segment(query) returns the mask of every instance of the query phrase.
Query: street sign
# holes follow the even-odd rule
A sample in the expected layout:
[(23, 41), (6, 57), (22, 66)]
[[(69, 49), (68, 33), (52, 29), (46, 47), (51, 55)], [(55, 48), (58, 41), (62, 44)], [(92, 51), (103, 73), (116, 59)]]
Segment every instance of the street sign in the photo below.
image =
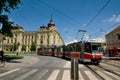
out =
[(75, 58), (79, 58), (80, 56), (80, 52), (70, 52), (71, 56), (71, 57)]

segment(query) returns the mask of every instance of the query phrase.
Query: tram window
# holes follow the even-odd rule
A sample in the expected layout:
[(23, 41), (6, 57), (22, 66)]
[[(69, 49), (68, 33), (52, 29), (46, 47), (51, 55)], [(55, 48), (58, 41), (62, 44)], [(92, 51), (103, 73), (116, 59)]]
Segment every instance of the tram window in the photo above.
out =
[(102, 47), (98, 47), (98, 51), (101, 53), (105, 52), (104, 51)]
[[(96, 45), (92, 45), (92, 52), (95, 53), (100, 53), (102, 49), (100, 46)], [(101, 49), (100, 50), (100, 48), (101, 48)]]
[(120, 53), (120, 49), (116, 50), (119, 52), (117, 53)]
[(91, 53), (91, 48), (90, 44), (85, 44), (84, 51), (90, 53)]

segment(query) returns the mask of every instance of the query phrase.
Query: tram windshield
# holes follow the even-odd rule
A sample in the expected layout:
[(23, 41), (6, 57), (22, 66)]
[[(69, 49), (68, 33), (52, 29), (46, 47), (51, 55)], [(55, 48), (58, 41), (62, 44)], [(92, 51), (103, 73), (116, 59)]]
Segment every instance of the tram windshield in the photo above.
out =
[(101, 47), (101, 43), (91, 43), (92, 51), (92, 53), (98, 54), (96, 53), (102, 53), (103, 52), (103, 48)]
[(84, 46), (84, 51), (89, 53), (93, 53), (97, 54), (98, 53), (102, 53), (103, 51), (102, 46), (101, 48), (101, 43), (85, 43)]

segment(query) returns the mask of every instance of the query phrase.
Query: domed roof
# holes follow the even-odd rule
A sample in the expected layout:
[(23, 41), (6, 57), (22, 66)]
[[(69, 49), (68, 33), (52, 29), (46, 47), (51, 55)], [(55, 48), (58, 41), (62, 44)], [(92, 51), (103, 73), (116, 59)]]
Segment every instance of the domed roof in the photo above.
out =
[(43, 25), (39, 27), (41, 28), (45, 28), (47, 27), (43, 24)]
[(12, 28), (15, 29), (22, 29), (23, 31), (23, 27), (21, 27), (21, 26), (17, 24)]
[(51, 17), (49, 24), (48, 22), (48, 27), (55, 26), (54, 22), (53, 21)]

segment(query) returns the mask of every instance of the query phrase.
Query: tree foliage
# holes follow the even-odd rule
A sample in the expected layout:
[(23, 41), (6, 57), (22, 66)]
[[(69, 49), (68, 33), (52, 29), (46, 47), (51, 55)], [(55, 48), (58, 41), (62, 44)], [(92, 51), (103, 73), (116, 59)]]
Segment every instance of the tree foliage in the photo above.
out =
[(0, 33), (4, 34), (3, 35), (12, 37), (12, 34), (11, 29), (13, 28), (12, 24), (14, 24), (8, 20), (8, 16), (6, 15), (1, 15), (0, 18), (0, 22), (2, 25), (2, 29), (1, 27)]
[(26, 46), (24, 45), (23, 44), (21, 50), (24, 51), (26, 51)]
[(0, 29), (0, 33), (1, 33), (6, 36), (10, 36), (11, 38), (12, 34), (11, 30), (13, 26), (13, 22), (9, 21), (9, 19), (7, 15), (4, 14), (6, 13), (10, 13), (10, 10), (13, 9), (13, 10), (17, 8), (18, 8), (18, 4), (22, 3), (21, 2), (21, 0), (0, 0), (0, 25), (3, 27)]
[(19, 45), (15, 42), (13, 46), (14, 51), (16, 51), (19, 47)]
[(0, 0), (0, 14), (3, 14), (1, 13), (6, 12), (10, 13), (10, 9), (14, 9), (13, 10), (17, 8), (18, 8), (18, 4), (22, 3), (21, 2), (21, 0)]
[(30, 49), (32, 51), (36, 51), (36, 45), (33, 41)]

